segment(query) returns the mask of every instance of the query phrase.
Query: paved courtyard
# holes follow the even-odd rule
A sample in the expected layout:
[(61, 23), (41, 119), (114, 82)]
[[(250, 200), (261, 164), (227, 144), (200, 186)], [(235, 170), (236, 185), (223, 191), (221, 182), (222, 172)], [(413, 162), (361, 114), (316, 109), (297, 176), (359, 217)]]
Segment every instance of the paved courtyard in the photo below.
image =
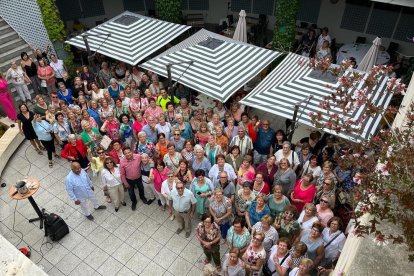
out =
[[(138, 202), (137, 211), (132, 211), (130, 201), (127, 196), (127, 207), (122, 206), (116, 214), (112, 205), (104, 202), (104, 195), (100, 188), (96, 187), (97, 198), (107, 206), (107, 210), (100, 210), (93, 213), (94, 221), (87, 220), (80, 212), (80, 208), (70, 201), (64, 188), (64, 179), (70, 169), (70, 163), (64, 159), (57, 159), (54, 167), (49, 169), (46, 155), (40, 156), (34, 151), (29, 142), (24, 141), (10, 160), (1, 177), (1, 182), (7, 183), (7, 187), (0, 189), (0, 233), (14, 245), (18, 247), (30, 247), (32, 252), (31, 260), (36, 263), (50, 275), (173, 275), (202, 275), (204, 255), (195, 235), (194, 229), (198, 221), (193, 220), (193, 230), (190, 238), (185, 238), (183, 231), (180, 235), (175, 234), (177, 223), (169, 219), (167, 212), (163, 212), (154, 201), (150, 206)], [(27, 219), (37, 217), (28, 200), (14, 201), (9, 198), (8, 193), (9, 186), (26, 176), (32, 176), (40, 179), (41, 187), (34, 197), (39, 207), (60, 215), (70, 227), (70, 233), (60, 241), (45, 245), (44, 231), (39, 229), (39, 222), (29, 223)], [(227, 246), (222, 246), (222, 255), (227, 250)], [(16, 231), (23, 233), (23, 240), (19, 243), (22, 235)], [(13, 223), (15, 219), (15, 224), (13, 232)]]

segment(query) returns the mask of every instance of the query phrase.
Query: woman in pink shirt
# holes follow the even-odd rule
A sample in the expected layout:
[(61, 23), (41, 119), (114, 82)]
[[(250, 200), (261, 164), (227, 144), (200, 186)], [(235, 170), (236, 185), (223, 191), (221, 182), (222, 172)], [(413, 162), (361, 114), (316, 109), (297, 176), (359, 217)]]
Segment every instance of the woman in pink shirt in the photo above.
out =
[(133, 135), (136, 141), (138, 141), (138, 134), (147, 123), (145, 119), (143, 117), (142, 112), (138, 112), (132, 115), (135, 117), (135, 120), (132, 127), (133, 129)]
[(163, 160), (158, 159), (155, 163), (155, 168), (150, 169), (150, 176), (149, 174), (150, 181), (152, 181), (154, 185), (153, 185), (155, 192), (156, 197), (158, 200), (158, 205), (161, 206), (164, 211), (166, 207), (165, 197), (161, 194), (161, 189), (163, 181), (167, 180), (167, 175), (170, 170), (166, 166)]
[(334, 215), (331, 209), (330, 208), (330, 204), (327, 197), (326, 196), (322, 196), (320, 200), (320, 204), (316, 205), (317, 212), (317, 216), (319, 219), (323, 227), (327, 227), (327, 224), (328, 222)]
[(150, 116), (156, 119), (157, 124), (158, 122), (158, 118), (160, 114), (163, 114), (163, 111), (161, 107), (156, 105), (156, 102), (154, 98), (151, 98), (148, 100), (149, 104), (149, 105), (145, 111), (145, 115), (144, 113), (145, 118), (149, 118), (147, 117)]
[(315, 186), (312, 183), (314, 179), (313, 180), (313, 176), (310, 172), (310, 174), (305, 175), (302, 179), (298, 180), (293, 192), (292, 192), (290, 196), (292, 201), (292, 205), (296, 206), (298, 210), (299, 214), (301, 212), (305, 204), (313, 201), (313, 200), (316, 190)]

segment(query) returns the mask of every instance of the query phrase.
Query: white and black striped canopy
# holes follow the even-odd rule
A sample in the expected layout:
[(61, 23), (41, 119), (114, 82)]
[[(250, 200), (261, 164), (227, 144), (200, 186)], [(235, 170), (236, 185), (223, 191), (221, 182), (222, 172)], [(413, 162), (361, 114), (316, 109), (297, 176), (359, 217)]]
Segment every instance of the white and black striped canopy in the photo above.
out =
[[(326, 79), (318, 72), (308, 66), (309, 58), (290, 53), (254, 90), (241, 101), (241, 103), (285, 118), (292, 119), (293, 117), (295, 104), (300, 103), (297, 118), (298, 122), (309, 126), (313, 126), (309, 113), (322, 111), (322, 123), (326, 122), (329, 115), (320, 105), (324, 98), (334, 92), (333, 89), (339, 85), (337, 78)], [(337, 133), (324, 129), (326, 131), (349, 140), (357, 142), (368, 139), (376, 130), (382, 117), (379, 115), (375, 117), (369, 117), (363, 122), (361, 127), (354, 127), (355, 131), (351, 133)], [(382, 77), (374, 88), (371, 97), (374, 103), (378, 106), (387, 107), (391, 99), (391, 94), (386, 92), (388, 77)], [(366, 106), (361, 106), (350, 114), (343, 114), (342, 110), (330, 109), (331, 114), (335, 113), (342, 118), (351, 119), (355, 122), (366, 110)], [(362, 81), (355, 89), (361, 89), (364, 85)], [(351, 75), (352, 71), (347, 71), (344, 75)]]
[(163, 76), (167, 76), (166, 64), (175, 64), (171, 67), (172, 79), (189, 87), (205, 94), (215, 99), (225, 102), (235, 92), (242, 87), (254, 77), (270, 63), (280, 55), (280, 53), (231, 39), (215, 33), (202, 29), (195, 34), (156, 57), (140, 66)]
[(144, 59), (190, 28), (190, 26), (180, 25), (144, 16), (126, 11), (118, 16), (90, 30), (67, 41), (66, 42), (74, 46), (84, 49), (86, 48), (83, 38), (83, 34), (87, 36), (87, 40), (91, 50), (124, 62), (133, 65), (137, 64)]

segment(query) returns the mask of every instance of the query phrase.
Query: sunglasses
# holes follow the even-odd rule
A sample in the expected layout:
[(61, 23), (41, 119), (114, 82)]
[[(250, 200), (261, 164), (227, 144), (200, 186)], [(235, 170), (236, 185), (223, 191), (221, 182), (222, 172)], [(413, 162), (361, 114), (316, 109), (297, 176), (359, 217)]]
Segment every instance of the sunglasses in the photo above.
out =
[(323, 184), (330, 186), (331, 184), (332, 183), (323, 182)]
[(183, 187), (176, 187), (177, 190), (183, 190), (185, 188)]
[(329, 202), (326, 200), (320, 199), (320, 202), (327, 203)]
[(174, 136), (180, 136), (180, 134), (174, 134)]
[(113, 164), (113, 162), (111, 161), (107, 161), (109, 162), (105, 162), (105, 164)]
[(52, 96), (52, 98), (59, 98), (56, 96)]

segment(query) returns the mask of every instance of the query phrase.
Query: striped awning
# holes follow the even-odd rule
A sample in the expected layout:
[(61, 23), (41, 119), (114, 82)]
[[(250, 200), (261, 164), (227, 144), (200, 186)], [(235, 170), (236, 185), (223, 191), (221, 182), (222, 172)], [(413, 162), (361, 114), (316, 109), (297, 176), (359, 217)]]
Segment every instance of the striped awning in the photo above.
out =
[(167, 76), (166, 65), (173, 64), (171, 71), (172, 75), (172, 79), (206, 95), (223, 102), (227, 101), (235, 92), (257, 75), (269, 64), (280, 55), (280, 53), (231, 39), (221, 35), (202, 29), (195, 34), (156, 57), (140, 66), (144, 68), (152, 71), (160, 75)]
[(126, 11), (118, 16), (84, 33), (65, 42), (85, 50), (86, 48), (83, 38), (83, 34), (87, 36), (87, 40), (91, 50), (132, 65), (135, 65), (180, 35), (191, 27), (172, 23), (156, 19), (133, 13)]
[[(318, 72), (308, 66), (309, 58), (291, 53), (248, 95), (240, 103), (286, 118), (291, 119), (293, 118), (295, 104), (300, 103), (297, 119), (298, 123), (310, 126), (314, 126), (309, 115), (312, 112), (322, 112), (322, 123), (326, 122), (329, 115), (320, 105), (326, 96), (330, 95), (339, 84), (336, 78), (326, 79)], [(324, 129), (326, 131), (341, 137), (355, 142), (359, 142), (368, 139), (376, 130), (382, 117), (379, 115), (375, 117), (369, 117), (359, 126), (354, 126), (354, 132), (350, 133), (338, 133)], [(391, 94), (386, 92), (388, 77), (382, 77), (374, 88), (371, 97), (376, 106), (387, 107), (391, 99)], [(330, 114), (336, 113), (339, 117), (349, 119), (356, 121), (367, 110), (364, 105), (351, 113), (347, 114), (343, 114), (341, 109), (331, 109)], [(364, 85), (362, 81), (355, 89), (361, 89)], [(344, 75), (351, 75), (352, 71), (346, 71)]]

